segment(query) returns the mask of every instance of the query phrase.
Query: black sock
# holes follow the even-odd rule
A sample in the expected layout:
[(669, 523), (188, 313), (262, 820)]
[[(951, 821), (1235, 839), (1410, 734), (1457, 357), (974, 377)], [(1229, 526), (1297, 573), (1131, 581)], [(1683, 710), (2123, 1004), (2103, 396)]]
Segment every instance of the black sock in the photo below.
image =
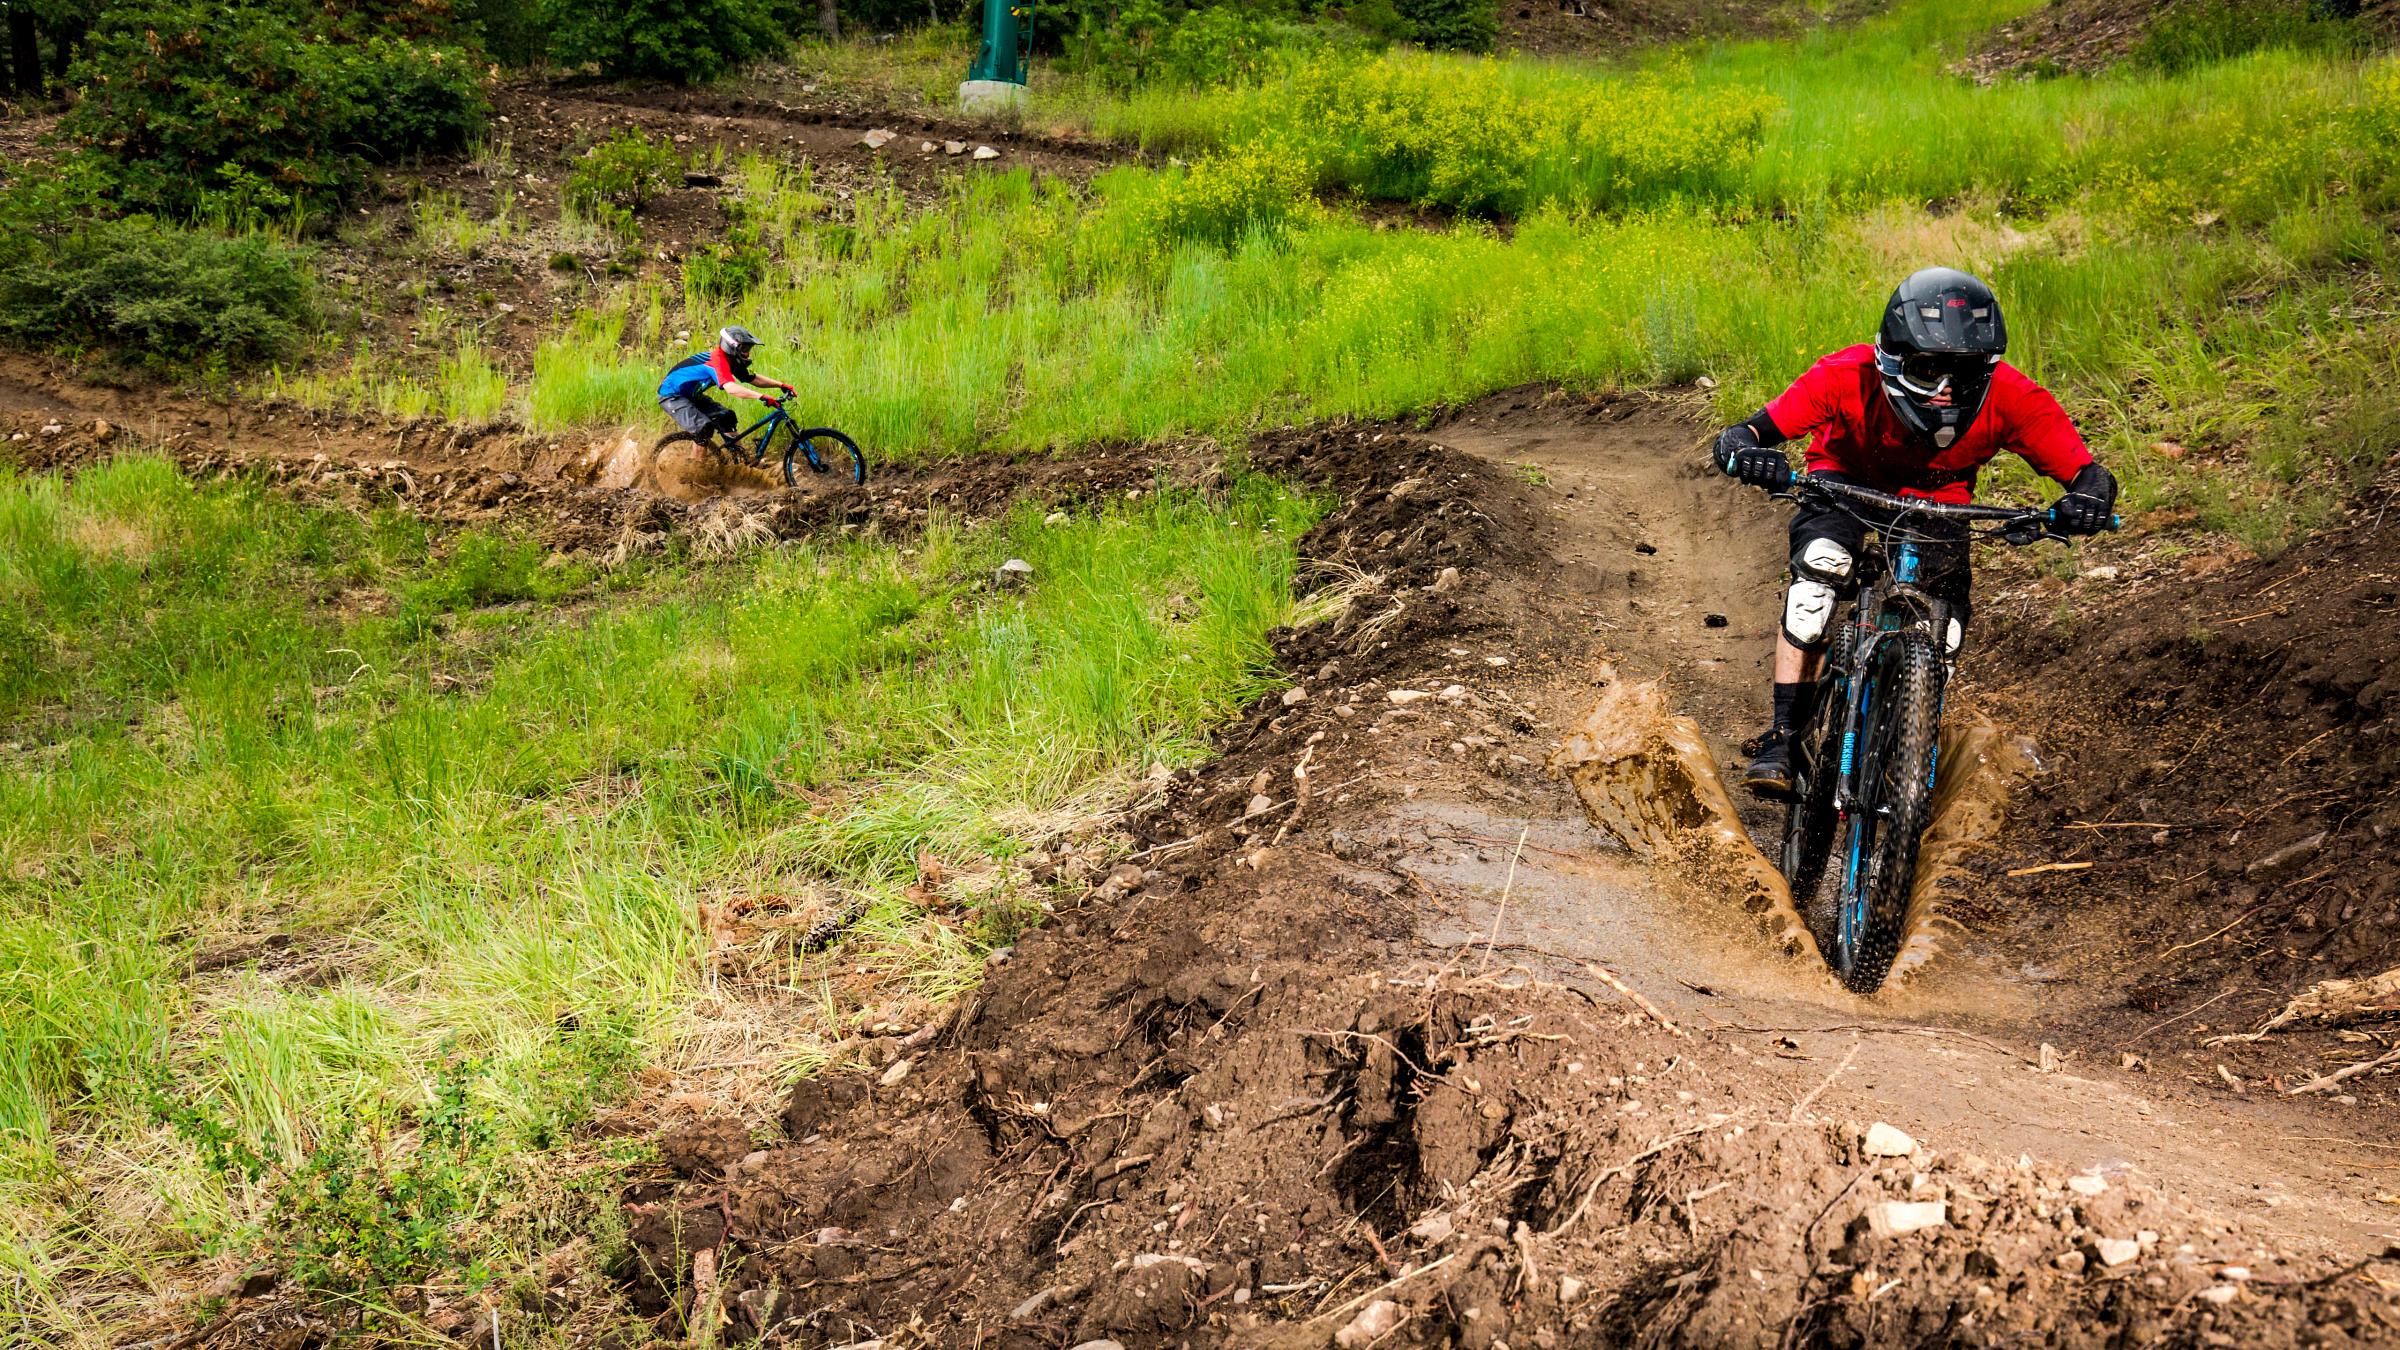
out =
[(1772, 726), (1778, 730), (1789, 731), (1793, 729), (1799, 702), (1813, 687), (1814, 681), (1788, 683), (1775, 682), (1772, 687)]

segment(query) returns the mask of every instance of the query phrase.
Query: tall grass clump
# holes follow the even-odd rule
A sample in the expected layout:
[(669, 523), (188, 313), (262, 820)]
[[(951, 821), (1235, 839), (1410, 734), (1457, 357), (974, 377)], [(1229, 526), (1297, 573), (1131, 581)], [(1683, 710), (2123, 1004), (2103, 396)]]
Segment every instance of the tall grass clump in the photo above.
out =
[[(400, 1299), (460, 1298), (464, 1280), (554, 1248), (610, 1200), (609, 1158), (578, 1133), (647, 1064), (712, 1072), (730, 1034), (768, 1041), (769, 1063), (822, 1061), (855, 1014), (955, 992), (1038, 911), (1040, 894), (1012, 858), (1131, 792), (1152, 765), (1199, 757), (1211, 729), (1275, 683), (1265, 633), (1292, 619), (1293, 542), (1321, 508), (1265, 482), (1243, 478), (1220, 500), (1165, 491), (1060, 525), (1029, 509), (975, 528), (937, 521), (914, 549), (843, 540), (754, 552), (703, 573), (671, 557), (607, 579), (516, 535), (429, 536), (419, 521), (306, 509), (250, 485), (194, 488), (162, 460), (124, 459), (59, 477), (0, 476), (0, 992), (0, 1317), (53, 1341), (97, 1335), (161, 1267), (215, 1251), (270, 1260), (341, 1319), (376, 1321)], [(806, 927), (837, 913), (853, 920), (838, 956), (812, 959), (795, 944)], [(997, 595), (982, 580), (1010, 555), (1033, 561), (1032, 586)]]

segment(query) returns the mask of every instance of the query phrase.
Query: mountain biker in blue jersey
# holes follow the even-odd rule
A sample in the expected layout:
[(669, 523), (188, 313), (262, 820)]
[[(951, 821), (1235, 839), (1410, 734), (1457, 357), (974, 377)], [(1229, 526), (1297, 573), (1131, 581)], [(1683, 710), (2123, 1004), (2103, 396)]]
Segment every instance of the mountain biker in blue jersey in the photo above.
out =
[(795, 392), (793, 386), (757, 375), (750, 367), (750, 357), (760, 340), (747, 329), (738, 325), (721, 329), (715, 348), (685, 358), (669, 369), (658, 387), (659, 404), (683, 430), (692, 434), (705, 447), (712, 445), (714, 434), (730, 434), (739, 427), (736, 413), (707, 396), (709, 390), (718, 389), (739, 398), (769, 401), (768, 389), (780, 390), (787, 395)]

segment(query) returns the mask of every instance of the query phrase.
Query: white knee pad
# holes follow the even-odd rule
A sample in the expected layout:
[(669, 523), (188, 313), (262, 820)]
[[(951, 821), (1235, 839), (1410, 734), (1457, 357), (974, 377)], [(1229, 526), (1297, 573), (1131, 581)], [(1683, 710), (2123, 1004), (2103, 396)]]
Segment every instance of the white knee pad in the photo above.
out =
[(1822, 643), (1838, 594), (1830, 583), (1808, 576), (1799, 576), (1788, 586), (1783, 624), (1786, 634), (1794, 644), (1806, 648)]
[(1854, 560), (1850, 552), (1837, 542), (1829, 539), (1809, 539), (1795, 561), (1795, 570), (1828, 581), (1846, 580), (1852, 575)]
[(1793, 579), (1787, 591), (1783, 630), (1793, 643), (1802, 647), (1814, 647), (1823, 641), (1838, 595), (1838, 584), (1853, 575), (1854, 559), (1850, 552), (1832, 539), (1810, 539), (1793, 560)]
[(1948, 621), (1948, 629), (1946, 637), (1948, 654), (1955, 656), (1960, 650), (1963, 644), (1963, 625), (1958, 619), (1953, 618)]

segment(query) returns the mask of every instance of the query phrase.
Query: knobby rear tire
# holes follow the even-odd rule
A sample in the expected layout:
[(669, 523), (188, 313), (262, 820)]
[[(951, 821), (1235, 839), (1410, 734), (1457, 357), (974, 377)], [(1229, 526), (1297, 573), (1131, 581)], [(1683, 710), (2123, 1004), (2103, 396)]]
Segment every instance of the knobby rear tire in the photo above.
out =
[(643, 458), (634, 477), (634, 486), (657, 492), (656, 470), (662, 456), (672, 445), (687, 444), (700, 446), (702, 457), (714, 453), (714, 441), (703, 442), (697, 434), (679, 430), (659, 438)]
[(1793, 901), (1823, 953), (1832, 954), (1838, 909), (1837, 888), (1825, 886), (1824, 879), (1836, 828), (1833, 801), (1839, 778), (1839, 725), (1848, 703), (1848, 685), (1845, 679), (1826, 681), (1817, 687), (1814, 706), (1803, 716), (1791, 755), (1793, 797), (1787, 809), (1780, 863)]
[(1871, 829), (1860, 856), (1865, 915), (1848, 969), (1835, 966), (1847, 989), (1869, 995), (1881, 988), (1905, 938), (1908, 906), (1923, 832), (1931, 820), (1940, 699), (1940, 663), (1930, 636), (1912, 629), (1895, 634), (1878, 646), (1870, 668), (1876, 694), (1860, 738), (1871, 756), (1863, 779), (1874, 798), (1856, 805), (1851, 829)]

